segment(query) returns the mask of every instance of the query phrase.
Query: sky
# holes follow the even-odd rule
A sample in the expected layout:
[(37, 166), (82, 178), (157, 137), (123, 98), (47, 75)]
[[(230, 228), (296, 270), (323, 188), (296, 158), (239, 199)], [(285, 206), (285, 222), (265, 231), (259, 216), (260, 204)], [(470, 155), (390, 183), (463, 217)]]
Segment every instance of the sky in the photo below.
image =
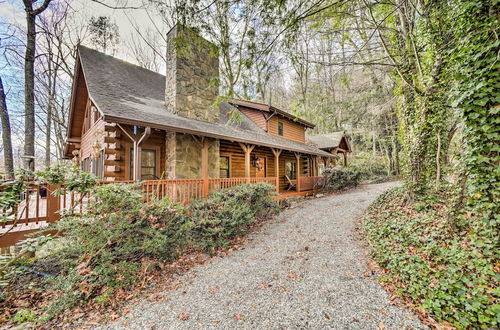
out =
[[(127, 50), (127, 42), (135, 32), (130, 20), (132, 20), (142, 28), (153, 27), (147, 13), (146, 8), (138, 9), (113, 9), (91, 0), (67, 0), (74, 9), (80, 19), (87, 21), (93, 16), (109, 16), (118, 26), (121, 42), (116, 56), (134, 63), (134, 59)], [(6, 26), (11, 24), (25, 28), (25, 16), (21, 0), (0, 0), (0, 33), (5, 32)], [(142, 0), (100, 0), (110, 5), (129, 7), (142, 7)], [(159, 18), (155, 18), (158, 25), (162, 24)], [(51, 0), (54, 2), (65, 2), (66, 0)], [(150, 16), (154, 14), (150, 8), (149, 10)], [(2, 63), (0, 58), (0, 69)], [(38, 4), (42, 0), (37, 0)]]

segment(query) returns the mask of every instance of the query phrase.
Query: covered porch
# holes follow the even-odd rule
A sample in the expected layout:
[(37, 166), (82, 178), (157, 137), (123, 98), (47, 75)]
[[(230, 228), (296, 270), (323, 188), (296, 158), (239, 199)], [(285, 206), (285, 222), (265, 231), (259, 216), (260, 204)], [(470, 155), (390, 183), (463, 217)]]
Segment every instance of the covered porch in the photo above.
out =
[(319, 156), (286, 150), (277, 148), (267, 147), (224, 140), (220, 140), (220, 180), (224, 179), (247, 178), (246, 181), (253, 182), (260, 180), (264, 180), (276, 186), (279, 193), (291, 193), (316, 190), (322, 170), (331, 161), (330, 157)]
[(167, 166), (169, 149), (164, 137), (158, 132), (152, 133), (140, 143), (124, 143), (124, 151), (125, 178), (116, 180), (121, 181), (125, 180), (155, 182), (167, 181), (188, 182), (188, 180), (201, 184), (202, 189), (200, 193), (205, 194), (214, 189), (225, 188), (244, 183), (266, 182), (275, 185), (279, 193), (294, 193), (317, 190), (322, 170), (332, 162), (336, 156), (332, 155), (327, 156), (311, 154), (278, 148), (222, 139), (217, 140), (217, 146), (214, 154), (214, 139), (186, 134), (183, 141), (190, 140), (191, 146), (189, 159), (181, 160), (183, 168), (189, 167), (191, 175), (186, 177), (183, 173), (176, 172), (172, 173)]

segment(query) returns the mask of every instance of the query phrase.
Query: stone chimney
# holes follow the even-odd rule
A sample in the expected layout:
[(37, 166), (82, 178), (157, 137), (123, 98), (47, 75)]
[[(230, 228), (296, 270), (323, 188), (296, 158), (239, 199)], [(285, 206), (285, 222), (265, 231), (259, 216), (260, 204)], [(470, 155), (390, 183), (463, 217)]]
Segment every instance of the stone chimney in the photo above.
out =
[[(168, 111), (183, 117), (215, 123), (219, 123), (220, 110), (213, 107), (218, 95), (219, 68), (217, 47), (197, 34), (191, 29), (177, 25), (169, 31), (167, 37), (165, 103)], [(166, 132), (166, 173), (168, 179), (188, 179), (203, 178), (206, 174), (202, 174), (202, 146), (208, 147), (208, 177), (213, 178), (219, 177), (219, 140), (210, 138), (197, 139), (189, 134)]]
[(177, 24), (167, 33), (166, 74), (165, 99), (167, 110), (184, 117), (211, 122), (219, 123), (219, 109), (214, 109), (213, 105), (216, 101), (218, 94), (219, 66), (218, 57), (218, 50), (215, 45), (198, 35), (194, 30)]

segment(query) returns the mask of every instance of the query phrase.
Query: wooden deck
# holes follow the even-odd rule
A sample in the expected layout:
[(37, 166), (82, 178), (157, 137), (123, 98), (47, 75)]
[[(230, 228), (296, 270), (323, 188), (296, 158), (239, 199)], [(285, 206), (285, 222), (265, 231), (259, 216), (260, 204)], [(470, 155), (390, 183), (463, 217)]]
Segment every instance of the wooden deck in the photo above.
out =
[(306, 196), (310, 196), (316, 194), (320, 192), (320, 190), (310, 190), (306, 191), (302, 191), (298, 192), (294, 191), (288, 191), (282, 192), (275, 198), (278, 200), (289, 198)]
[[(66, 192), (65, 187), (31, 184), (22, 195), (24, 199), (18, 205), (13, 215), (9, 216), (9, 220), (0, 224), (0, 248), (5, 248), (11, 246), (24, 239), (27, 234), (48, 226), (52, 223), (59, 220), (61, 211), (72, 209), (74, 213), (81, 213), (85, 208), (88, 202), (89, 196), (79, 197), (76, 193)], [(144, 193), (146, 203), (153, 199), (170, 198), (173, 202), (188, 203), (193, 199), (206, 197), (209, 191), (228, 188), (245, 183), (256, 183), (263, 182), (274, 184), (278, 181), (276, 177), (244, 177), (240, 178), (213, 178), (205, 180), (201, 179), (165, 180), (153, 180), (141, 182), (140, 188)], [(300, 177), (301, 188), (297, 191), (282, 190), (275, 199), (279, 200), (287, 198), (311, 195), (317, 193), (316, 187), (321, 177)], [(65, 192), (60, 196), (53, 196), (52, 192), (57, 189), (61, 189)], [(48, 190), (44, 197), (40, 197), (40, 189)], [(4, 214), (10, 214), (7, 209)], [(82, 203), (78, 204), (81, 199)]]

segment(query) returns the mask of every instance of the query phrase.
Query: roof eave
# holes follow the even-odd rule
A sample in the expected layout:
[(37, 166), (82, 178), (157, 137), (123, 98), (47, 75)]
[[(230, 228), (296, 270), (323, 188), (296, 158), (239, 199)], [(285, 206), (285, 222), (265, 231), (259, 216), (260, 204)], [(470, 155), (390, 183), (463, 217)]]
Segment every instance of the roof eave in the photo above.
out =
[(103, 118), (104, 121), (108, 122), (141, 126), (154, 128), (167, 130), (179, 133), (183, 133), (197, 135), (214, 138), (228, 140), (245, 143), (251, 143), (266, 147), (275, 148), (298, 152), (325, 157), (329, 157), (334, 156), (331, 154), (317, 149), (321, 152), (306, 151), (294, 148), (285, 148), (282, 146), (267, 143), (257, 142), (240, 138), (229, 137), (222, 135), (210, 133), (194, 130), (181, 128), (173, 126), (162, 124), (144, 122), (125, 118), (112, 116), (108, 115), (104, 115)]
[[(314, 128), (316, 125), (307, 121), (297, 117), (283, 110), (277, 108), (273, 106), (262, 103), (250, 101), (241, 101), (234, 99), (228, 99), (228, 103), (241, 106), (250, 108), (261, 111), (270, 112), (275, 112), (291, 120), (296, 121), (300, 123), (309, 128)], [(257, 105), (268, 108), (267, 109), (263, 109)], [(256, 105), (252, 105), (252, 103), (255, 104)]]
[(294, 115), (287, 112), (271, 106), (270, 108), (274, 111), (283, 116), (294, 121), (296, 121), (308, 127), (313, 129), (316, 125), (298, 117), (294, 116)]
[(81, 65), (79, 51), (77, 46), (76, 53), (76, 59), (73, 77), (72, 88), (72, 90), (70, 100), (70, 111), (68, 121), (68, 128), (66, 134), (66, 139), (68, 139), (71, 135), (71, 124), (73, 120), (74, 110), (75, 97), (76, 93), (77, 77), (78, 69)]

